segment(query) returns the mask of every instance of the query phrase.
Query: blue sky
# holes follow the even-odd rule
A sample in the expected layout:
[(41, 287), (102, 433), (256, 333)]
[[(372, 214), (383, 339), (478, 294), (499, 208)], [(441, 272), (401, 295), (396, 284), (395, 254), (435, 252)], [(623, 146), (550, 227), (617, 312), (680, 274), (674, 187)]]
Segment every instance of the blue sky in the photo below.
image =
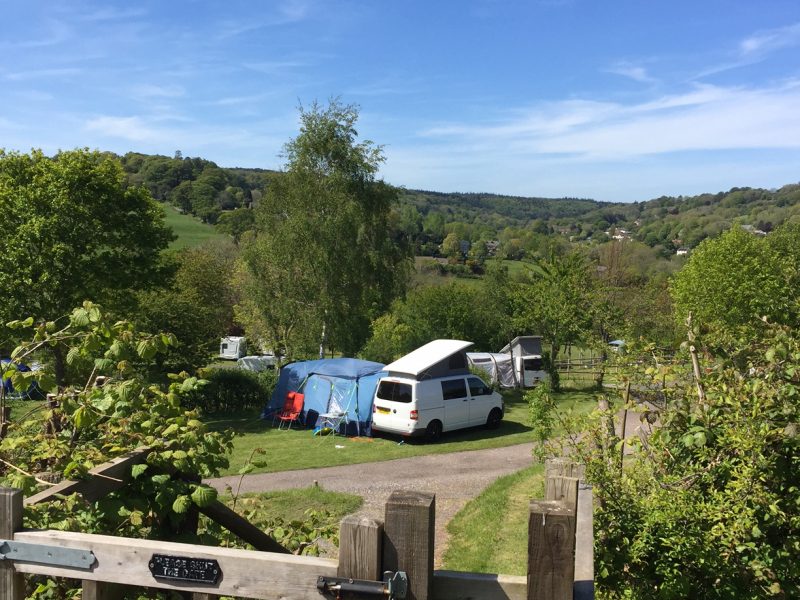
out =
[(421, 1), (333, 0), (105, 2), (0, 1), (0, 147), (18, 150), (87, 147), (124, 153), (130, 151), (205, 157), (223, 166), (281, 168), (281, 146), (298, 132), (298, 105), (337, 96), (361, 107), (359, 134), (386, 147), (382, 176), (392, 184), (438, 191), (489, 192), (548, 197), (589, 197), (610, 201), (646, 200), (657, 196), (715, 192), (735, 186), (772, 187), (800, 181), (800, 3), (796, 0), (636, 0)]

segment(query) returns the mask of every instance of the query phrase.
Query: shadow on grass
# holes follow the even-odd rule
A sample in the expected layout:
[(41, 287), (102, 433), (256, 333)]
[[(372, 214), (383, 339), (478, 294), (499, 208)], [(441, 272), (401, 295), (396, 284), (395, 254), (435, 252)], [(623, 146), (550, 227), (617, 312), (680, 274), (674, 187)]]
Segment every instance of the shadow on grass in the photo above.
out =
[(395, 434), (373, 430), (372, 437), (398, 442), (402, 441), (414, 445), (444, 445), (451, 443), (469, 442), (489, 439), (500, 438), (511, 435), (529, 432), (532, 428), (524, 424), (512, 421), (502, 421), (498, 427), (493, 429), (488, 429), (484, 426), (477, 426), (443, 433), (441, 439), (436, 442), (429, 442), (423, 437), (405, 437)]

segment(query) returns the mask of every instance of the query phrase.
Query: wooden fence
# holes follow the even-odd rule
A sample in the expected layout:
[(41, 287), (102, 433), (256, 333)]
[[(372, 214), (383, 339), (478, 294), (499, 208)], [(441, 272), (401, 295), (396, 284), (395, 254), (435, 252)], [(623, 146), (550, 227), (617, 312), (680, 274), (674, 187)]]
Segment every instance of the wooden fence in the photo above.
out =
[[(380, 581), (385, 571), (406, 573), (407, 581), (406, 600), (556, 600), (593, 598), (592, 499), (591, 489), (580, 482), (581, 468), (558, 459), (547, 464), (545, 499), (531, 501), (529, 518), (528, 577), (433, 570), (435, 513), (435, 495), (410, 491), (394, 491), (387, 502), (383, 522), (356, 516), (346, 517), (341, 524), (339, 561), (273, 552), (255, 551), (57, 531), (31, 531), (22, 529), (23, 499), (21, 490), (0, 487), (0, 556), (0, 599), (21, 600), (24, 594), (23, 573), (81, 580), (84, 600), (113, 600), (122, 597), (127, 585), (175, 591), (195, 600), (207, 600), (221, 595), (270, 600), (319, 599), (324, 582), (335, 584), (335, 577), (358, 587), (359, 581)], [(337, 599), (348, 593), (322, 594)], [(363, 590), (351, 597), (367, 597)]]

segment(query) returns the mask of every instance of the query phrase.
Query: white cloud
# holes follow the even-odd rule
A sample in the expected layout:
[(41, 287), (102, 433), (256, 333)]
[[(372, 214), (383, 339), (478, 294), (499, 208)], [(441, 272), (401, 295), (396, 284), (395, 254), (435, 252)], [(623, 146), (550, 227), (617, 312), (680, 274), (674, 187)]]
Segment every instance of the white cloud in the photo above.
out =
[(113, 138), (120, 138), (135, 142), (157, 142), (166, 141), (170, 135), (166, 132), (151, 127), (144, 118), (136, 116), (126, 117), (101, 116), (89, 120), (86, 124), (86, 130)]
[(223, 40), (264, 28), (286, 25), (302, 21), (308, 18), (311, 14), (310, 2), (303, 0), (286, 0), (280, 3), (272, 14), (260, 19), (236, 20), (231, 20), (221, 23), (217, 39)]
[(83, 72), (82, 69), (73, 67), (67, 67), (63, 68), (57, 68), (20, 71), (16, 72), (5, 73), (3, 77), (7, 80), (12, 81), (20, 81), (38, 79), (44, 79), (70, 77), (79, 75)]
[(641, 83), (654, 83), (656, 80), (648, 74), (648, 72), (643, 66), (627, 63), (619, 63), (606, 70), (610, 73), (620, 75)]
[(141, 84), (133, 87), (131, 91), (134, 96), (141, 99), (158, 98), (177, 98), (185, 95), (185, 91), (183, 87), (176, 85)]
[(784, 27), (760, 31), (741, 41), (739, 47), (740, 52), (743, 57), (749, 57), (755, 55), (760, 55), (777, 50), (781, 48), (788, 47), (800, 44), (800, 22)]
[(594, 101), (568, 100), (535, 107), (522, 116), (497, 124), (476, 126), (460, 124), (432, 128), (420, 133), (424, 138), (464, 148), (473, 147), (484, 151), (514, 153), (534, 157), (553, 154), (565, 154), (580, 160), (604, 160), (698, 150), (721, 150), (767, 148), (800, 148), (800, 88), (794, 81), (780, 87), (759, 89), (729, 88), (702, 86), (681, 95), (666, 96), (639, 104), (604, 103)]

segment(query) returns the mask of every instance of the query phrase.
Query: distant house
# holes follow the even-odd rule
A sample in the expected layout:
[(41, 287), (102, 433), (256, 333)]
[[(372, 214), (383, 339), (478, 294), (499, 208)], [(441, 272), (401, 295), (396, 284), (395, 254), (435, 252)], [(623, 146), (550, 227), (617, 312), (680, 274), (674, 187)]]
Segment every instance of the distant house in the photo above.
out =
[(492, 240), (486, 242), (487, 252), (489, 256), (494, 256), (499, 248), (500, 244), (499, 240)]
[(683, 256), (688, 255), (690, 250), (687, 248), (683, 247), (678, 249), (677, 248), (676, 255), (681, 256)]
[(471, 246), (471, 242), (467, 240), (461, 240), (460, 239), (459, 244), (460, 251), (462, 255), (466, 255), (470, 250)]

